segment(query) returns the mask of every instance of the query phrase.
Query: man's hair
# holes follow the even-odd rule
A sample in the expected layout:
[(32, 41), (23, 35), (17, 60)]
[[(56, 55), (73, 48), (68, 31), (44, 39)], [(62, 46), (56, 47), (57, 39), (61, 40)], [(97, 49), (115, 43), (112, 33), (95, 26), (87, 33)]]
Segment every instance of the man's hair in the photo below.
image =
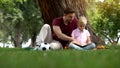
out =
[(66, 8), (64, 11), (64, 14), (75, 13), (74, 9), (70, 8)]

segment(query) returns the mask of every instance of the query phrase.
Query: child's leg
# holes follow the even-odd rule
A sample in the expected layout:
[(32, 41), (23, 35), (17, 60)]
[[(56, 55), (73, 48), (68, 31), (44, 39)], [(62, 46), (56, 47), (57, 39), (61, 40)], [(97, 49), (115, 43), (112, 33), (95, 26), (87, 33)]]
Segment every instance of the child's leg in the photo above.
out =
[(84, 49), (80, 47), (71, 42), (69, 45), (70, 48), (79, 50), (83, 50)]
[(39, 35), (37, 36), (36, 41), (37, 45), (38, 45), (43, 42), (47, 42), (48, 43), (52, 42), (52, 38), (51, 29), (50, 25), (46, 24), (44, 25), (43, 26), (40, 31)]
[(94, 49), (96, 46), (94, 43), (92, 43), (90, 44), (83, 48), (83, 49), (88, 50)]

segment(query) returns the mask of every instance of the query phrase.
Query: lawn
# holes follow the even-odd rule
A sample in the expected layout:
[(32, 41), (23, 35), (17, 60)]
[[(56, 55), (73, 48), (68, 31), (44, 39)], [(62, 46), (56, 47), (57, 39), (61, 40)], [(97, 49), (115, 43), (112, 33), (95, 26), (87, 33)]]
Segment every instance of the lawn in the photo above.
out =
[(108, 49), (95, 50), (81, 51), (68, 49), (68, 50), (51, 51), (36, 51), (23, 49), (17, 48), (10, 48), (12, 49), (6, 48), (0, 48), (0, 68), (119, 68), (120, 66), (120, 46), (112, 46)]

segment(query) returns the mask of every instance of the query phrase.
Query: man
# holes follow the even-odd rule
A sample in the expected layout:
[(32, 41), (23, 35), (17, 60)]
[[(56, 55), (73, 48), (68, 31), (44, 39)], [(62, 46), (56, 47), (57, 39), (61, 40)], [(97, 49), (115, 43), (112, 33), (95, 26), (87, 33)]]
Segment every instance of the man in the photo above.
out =
[(49, 25), (47, 24), (46, 24), (42, 27), (39, 35), (37, 36), (36, 43), (39, 44), (42, 42), (47, 42), (51, 44), (52, 46), (51, 42), (52, 44), (54, 39), (55, 40), (54, 43), (60, 44), (58, 45), (54, 45), (53, 50), (55, 46), (61, 46), (61, 44), (63, 48), (67, 47), (67, 46), (69, 43), (70, 42), (74, 41), (74, 38), (71, 37), (71, 34), (73, 30), (77, 28), (77, 24), (78, 20), (75, 16), (75, 11), (74, 10), (70, 8), (66, 8), (64, 11), (64, 15), (61, 17), (55, 18), (52, 23), (53, 32), (51, 36), (51, 29)]
[(53, 35), (53, 39), (57, 40), (62, 44), (63, 48), (65, 48), (69, 42), (74, 40), (71, 36), (72, 31), (76, 28), (77, 28), (77, 21), (78, 21), (76, 17), (75, 16), (75, 11), (72, 9), (68, 8), (64, 10), (64, 13), (63, 17), (61, 17), (54, 19), (52, 24), (53, 26), (53, 31), (54, 31)]

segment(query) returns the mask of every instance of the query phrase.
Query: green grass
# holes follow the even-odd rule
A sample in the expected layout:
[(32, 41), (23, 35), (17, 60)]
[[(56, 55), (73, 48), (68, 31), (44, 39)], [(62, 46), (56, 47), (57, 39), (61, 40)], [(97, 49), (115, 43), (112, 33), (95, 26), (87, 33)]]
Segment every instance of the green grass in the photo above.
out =
[(98, 50), (81, 51), (75, 50), (67, 50), (51, 51), (36, 51), (28, 50), (17, 48), (10, 49), (8, 48), (0, 48), (0, 68), (119, 68), (120, 66), (120, 46), (113, 46), (108, 49)]

